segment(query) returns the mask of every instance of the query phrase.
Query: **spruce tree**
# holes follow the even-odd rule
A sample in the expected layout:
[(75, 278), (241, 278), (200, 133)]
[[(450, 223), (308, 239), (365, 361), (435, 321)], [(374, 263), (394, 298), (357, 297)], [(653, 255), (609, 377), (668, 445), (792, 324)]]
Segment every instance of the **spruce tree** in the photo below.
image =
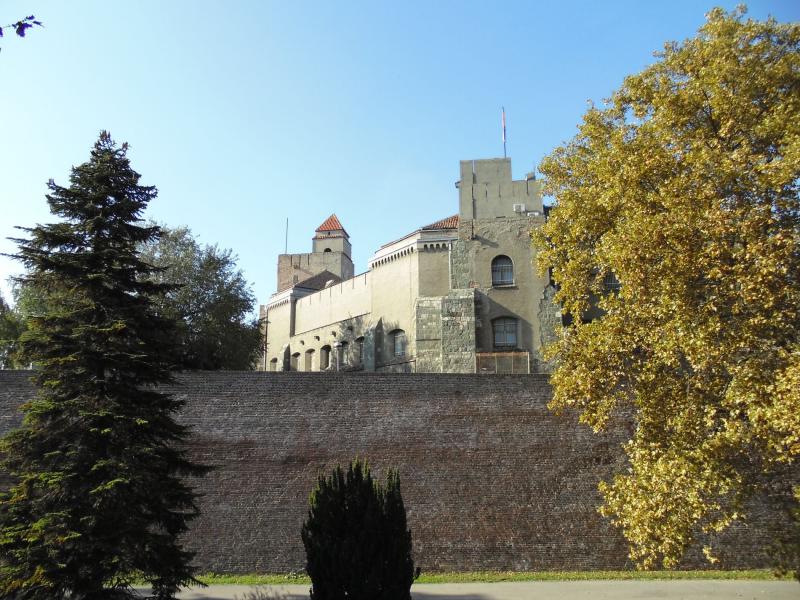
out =
[(316, 489), (311, 493), (309, 514), (301, 533), (307, 556), (307, 571), (312, 581), (311, 600), (411, 600), (410, 587), (419, 573), (414, 571), (411, 534), (407, 526), (405, 510), (400, 490), (400, 480), (396, 471), (389, 471), (385, 487), (373, 480), (367, 462), (354, 461), (345, 474), (338, 465), (330, 477), (320, 476)]
[(174, 419), (183, 402), (158, 391), (157, 386), (170, 381), (172, 322), (156, 313), (152, 300), (167, 289), (147, 279), (153, 268), (139, 259), (136, 247), (160, 234), (158, 227), (141, 225), (141, 216), (148, 202), (157, 196), (156, 188), (139, 185), (139, 175), (130, 167), (126, 144), (119, 148), (104, 131), (92, 150), (90, 161), (72, 169), (69, 188), (49, 182), (48, 204), (60, 222), (23, 229), (30, 237), (18, 240), (18, 257), (29, 270), (22, 282), (45, 301), (46, 311), (30, 319), (20, 343), (22, 357), (35, 365), (36, 398), (24, 406), (24, 425), (4, 438), (2, 465), (15, 483), (0, 498), (0, 595), (6, 598), (87, 600), (134, 597), (131, 584), (136, 578), (151, 582), (156, 598), (172, 598), (179, 587), (193, 581), (192, 553), (183, 549), (177, 538), (197, 514), (196, 495), (182, 477), (203, 475), (205, 468), (189, 461), (181, 447), (189, 432)]

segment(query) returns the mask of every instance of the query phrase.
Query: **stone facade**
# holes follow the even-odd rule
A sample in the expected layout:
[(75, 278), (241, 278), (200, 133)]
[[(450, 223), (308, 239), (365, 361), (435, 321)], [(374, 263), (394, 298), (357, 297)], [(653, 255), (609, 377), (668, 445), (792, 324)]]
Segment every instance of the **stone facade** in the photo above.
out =
[[(265, 326), (266, 349), (259, 368), (272, 371), (324, 371), (363, 370), (389, 372), (439, 372), (462, 373), (509, 371), (547, 371), (547, 365), (541, 359), (541, 346), (553, 337), (553, 327), (561, 316), (553, 301), (554, 290), (548, 279), (537, 274), (529, 233), (545, 221), (540, 185), (533, 177), (512, 182), (510, 159), (461, 161), (459, 187), (459, 213), (422, 228), (381, 247), (369, 261), (369, 270), (353, 277), (349, 236), (334, 214), (315, 233), (311, 254), (280, 255), (278, 262), (278, 290), (260, 310)], [(494, 360), (498, 355), (509, 355), (509, 360)]]
[[(217, 467), (197, 484), (202, 515), (192, 523), (185, 543), (198, 552), (194, 562), (202, 572), (243, 573), (299, 572), (306, 566), (300, 530), (317, 477), (358, 456), (368, 459), (379, 478), (390, 468), (398, 468), (414, 546), (415, 562), (425, 570), (590, 570), (631, 568), (624, 539), (596, 510), (600, 499), (596, 484), (626, 467), (620, 444), (630, 435), (630, 424), (615, 420), (607, 433), (596, 435), (569, 414), (556, 416), (546, 408), (552, 394), (545, 375), (484, 376), (464, 374), (437, 374), (196, 372), (182, 375), (168, 390), (186, 402), (179, 419), (193, 430), (188, 447), (192, 459)], [(702, 538), (686, 558), (684, 568), (759, 568), (769, 566), (768, 550), (775, 537), (788, 525), (768, 502), (760, 500), (751, 506), (746, 520), (713, 540), (720, 562), (712, 567), (701, 557)], [(17, 407), (34, 396), (29, 371), (0, 371), (0, 435), (22, 422)]]

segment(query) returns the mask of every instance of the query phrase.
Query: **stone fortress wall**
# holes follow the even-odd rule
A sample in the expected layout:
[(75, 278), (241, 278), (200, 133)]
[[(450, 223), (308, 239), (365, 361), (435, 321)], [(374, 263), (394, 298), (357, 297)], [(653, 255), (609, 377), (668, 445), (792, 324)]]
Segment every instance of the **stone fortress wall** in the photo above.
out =
[[(307, 512), (308, 496), (318, 476), (358, 456), (368, 459), (375, 473), (382, 476), (388, 467), (398, 467), (414, 545), (415, 561), (424, 570), (582, 570), (631, 568), (623, 538), (598, 513), (597, 483), (625, 465), (619, 444), (629, 435), (629, 425), (619, 421), (612, 432), (599, 436), (577, 423), (573, 415), (555, 416), (545, 407), (552, 394), (545, 375), (513, 375), (330, 373), (198, 372), (183, 374), (170, 390), (187, 402), (180, 419), (193, 429), (189, 450), (193, 459), (217, 468), (198, 483), (202, 516), (194, 522), (186, 541), (198, 553), (195, 562), (202, 570), (233, 573), (302, 571), (305, 563), (299, 528)], [(769, 565), (765, 551), (780, 525), (770, 524), (767, 505), (757, 506), (748, 522), (721, 535), (718, 568), (754, 568)], [(0, 371), (0, 431), (4, 433), (21, 422), (17, 407), (34, 395), (27, 371)], [(696, 547), (687, 559), (685, 567), (709, 568)]]

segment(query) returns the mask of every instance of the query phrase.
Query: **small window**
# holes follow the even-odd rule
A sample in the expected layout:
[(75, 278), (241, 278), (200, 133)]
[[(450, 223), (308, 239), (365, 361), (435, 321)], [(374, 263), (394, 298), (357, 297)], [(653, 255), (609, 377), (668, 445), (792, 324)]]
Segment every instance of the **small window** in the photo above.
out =
[(491, 265), (492, 277), (492, 285), (496, 286), (513, 285), (514, 281), (513, 272), (513, 263), (509, 257), (501, 255), (494, 258)]
[(403, 330), (398, 329), (390, 333), (391, 340), (393, 351), (393, 355), (396, 357), (404, 357), (406, 354), (406, 336)]
[(329, 368), (330, 364), (330, 358), (331, 348), (328, 344), (320, 349), (320, 359), (319, 357), (320, 365), (320, 370), (324, 370)]
[(269, 370), (275, 372), (273, 371), (277, 371), (278, 359), (274, 358), (270, 361), (269, 366)]
[(492, 321), (493, 334), (494, 338), (494, 347), (497, 349), (514, 349), (517, 345), (517, 318), (502, 317)]
[(324, 253), (330, 253), (331, 251), (331, 249), (329, 248), (325, 248), (324, 251)]

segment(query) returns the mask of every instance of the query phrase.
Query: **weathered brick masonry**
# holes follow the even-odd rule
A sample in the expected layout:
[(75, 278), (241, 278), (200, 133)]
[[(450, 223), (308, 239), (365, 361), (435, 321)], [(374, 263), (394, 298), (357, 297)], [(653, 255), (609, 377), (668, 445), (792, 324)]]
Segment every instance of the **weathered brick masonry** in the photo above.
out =
[[(188, 542), (198, 553), (196, 561), (202, 569), (223, 572), (277, 572), (304, 568), (304, 555), (299, 533), (307, 508), (307, 497), (319, 474), (356, 456), (367, 457), (378, 473), (390, 466), (399, 468), (418, 563), (424, 570), (529, 569), (612, 569), (629, 567), (624, 540), (595, 510), (598, 503), (597, 482), (623, 465), (619, 442), (628, 435), (623, 429), (600, 436), (577, 424), (572, 416), (556, 417), (545, 407), (551, 393), (545, 375), (517, 376), (201, 372), (182, 375), (172, 391), (187, 401), (181, 418), (195, 430), (190, 445), (193, 458), (218, 468), (197, 485), (203, 494), (202, 517), (195, 521)], [(747, 527), (740, 526), (725, 534), (720, 567), (764, 566), (763, 550), (771, 534), (758, 518)], [(15, 408), (34, 393), (26, 372), (0, 371), (0, 428), (4, 432), (21, 421)], [(695, 551), (686, 565), (705, 566)]]

